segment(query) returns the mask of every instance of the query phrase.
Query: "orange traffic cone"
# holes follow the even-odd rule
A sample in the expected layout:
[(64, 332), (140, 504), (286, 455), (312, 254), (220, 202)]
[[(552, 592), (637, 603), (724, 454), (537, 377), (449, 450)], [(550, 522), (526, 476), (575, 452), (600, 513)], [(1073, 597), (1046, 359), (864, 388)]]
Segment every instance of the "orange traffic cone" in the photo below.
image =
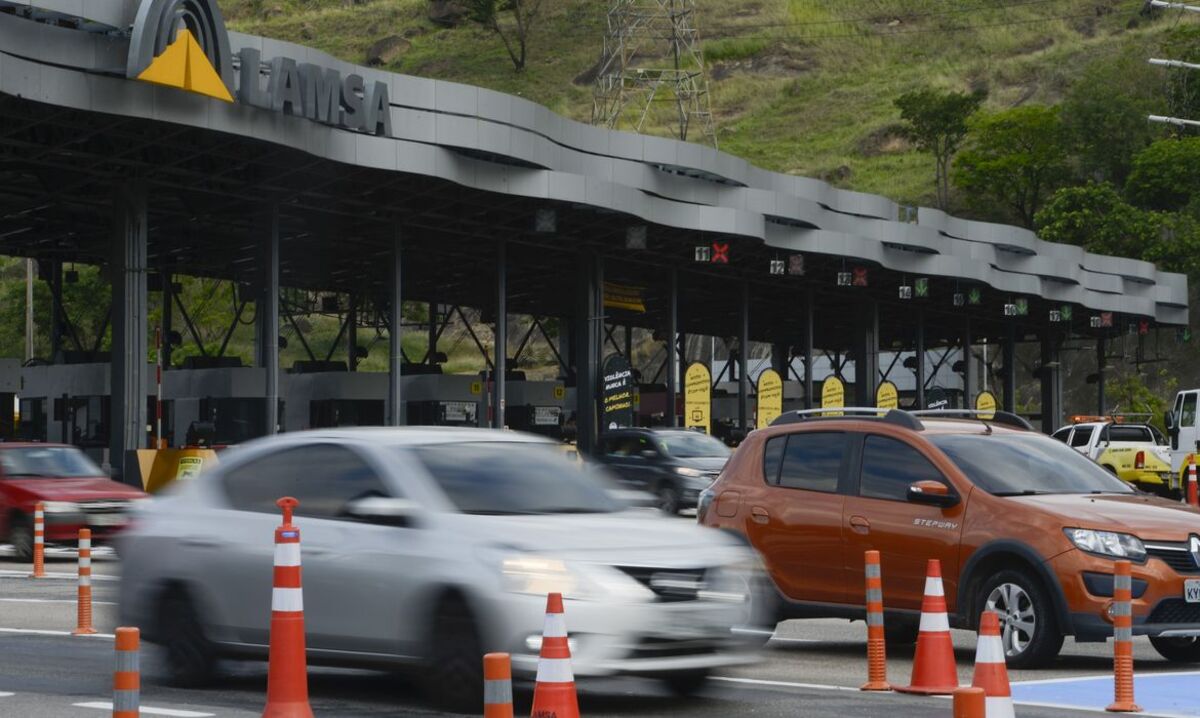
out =
[(910, 685), (893, 688), (899, 692), (932, 695), (948, 695), (953, 693), (959, 686), (942, 580), (940, 560), (930, 559), (927, 566), (927, 575), (921, 614), (918, 640)]
[(994, 611), (986, 611), (982, 614), (978, 636), (973, 687), (982, 688), (986, 694), (986, 718), (1014, 718), (1014, 709), (1006, 667), (1005, 653), (1002, 641), (998, 616)]
[(544, 628), (532, 707), (532, 718), (579, 718), (580, 714), (570, 658), (570, 653), (561, 593), (549, 593)]
[(283, 523), (275, 531), (274, 577), (269, 649), (268, 684), (267, 704), (262, 718), (314, 718), (308, 699), (305, 635), (301, 581), (300, 531), (292, 523), (292, 511), (299, 502), (290, 496), (278, 499), (277, 504), (283, 511)]

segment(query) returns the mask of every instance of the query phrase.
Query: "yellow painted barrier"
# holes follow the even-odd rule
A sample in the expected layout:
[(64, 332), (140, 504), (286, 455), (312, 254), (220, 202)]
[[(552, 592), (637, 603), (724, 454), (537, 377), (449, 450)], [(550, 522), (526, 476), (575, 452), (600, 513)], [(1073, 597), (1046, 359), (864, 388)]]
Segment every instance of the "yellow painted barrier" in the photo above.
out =
[(217, 456), (215, 450), (204, 448), (180, 448), (176, 449), (141, 449), (136, 452), (144, 490), (149, 493), (155, 493), (173, 481), (194, 478), (202, 470), (217, 463)]

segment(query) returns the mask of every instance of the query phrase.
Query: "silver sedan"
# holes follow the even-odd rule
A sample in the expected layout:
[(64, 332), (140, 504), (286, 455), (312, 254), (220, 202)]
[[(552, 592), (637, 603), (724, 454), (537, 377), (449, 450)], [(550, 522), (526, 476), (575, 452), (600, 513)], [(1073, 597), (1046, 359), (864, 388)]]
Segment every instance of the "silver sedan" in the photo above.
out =
[(383, 668), (416, 666), (433, 699), (448, 707), (477, 711), (482, 696), (481, 655), (489, 650), (510, 652), (518, 676), (535, 673), (547, 592), (563, 592), (576, 675), (637, 675), (659, 677), (681, 693), (697, 689), (712, 669), (752, 661), (748, 646), (735, 637), (761, 621), (763, 573), (753, 552), (721, 532), (631, 509), (618, 500), (615, 486), (563, 457), (552, 442), (518, 433), (455, 429), (413, 428), (299, 432), (254, 441), (224, 453), (219, 467), (173, 487), (139, 512), (118, 546), (124, 561), (120, 607), (122, 624), (140, 626), (146, 639), (164, 645), (170, 675), (177, 683), (200, 684), (212, 677), (220, 656), (265, 658), (269, 636), (274, 528), (281, 522), (275, 501), (285, 494), (299, 498), (296, 523), (302, 535), (304, 602), (309, 663)]

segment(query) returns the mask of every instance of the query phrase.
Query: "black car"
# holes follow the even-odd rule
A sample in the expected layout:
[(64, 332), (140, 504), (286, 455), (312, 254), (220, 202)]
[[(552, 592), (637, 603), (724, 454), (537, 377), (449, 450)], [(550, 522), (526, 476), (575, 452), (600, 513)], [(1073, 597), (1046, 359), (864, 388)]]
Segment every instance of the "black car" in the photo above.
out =
[(608, 431), (603, 435), (597, 459), (612, 469), (619, 479), (629, 487), (649, 492), (657, 496), (657, 505), (665, 513), (673, 515), (684, 509), (695, 508), (701, 491), (706, 488), (716, 479), (729, 457), (731, 451), (719, 440), (700, 432), (683, 429), (618, 429)]

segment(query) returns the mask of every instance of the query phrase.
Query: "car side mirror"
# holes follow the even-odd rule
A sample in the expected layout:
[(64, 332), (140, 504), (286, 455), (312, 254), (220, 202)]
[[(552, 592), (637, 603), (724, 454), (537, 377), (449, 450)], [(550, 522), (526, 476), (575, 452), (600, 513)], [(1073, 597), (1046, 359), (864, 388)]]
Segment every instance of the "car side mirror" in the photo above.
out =
[(420, 514), (420, 508), (415, 502), (405, 499), (373, 496), (353, 500), (347, 503), (343, 511), (345, 515), (366, 522), (374, 524), (396, 526), (411, 526), (415, 517)]
[(1174, 412), (1170, 410), (1164, 411), (1164, 425), (1166, 426), (1168, 433), (1174, 434), (1178, 433), (1178, 426), (1176, 416)]
[(907, 496), (909, 502), (926, 504), (944, 507), (955, 506), (959, 501), (958, 495), (952, 491), (950, 487), (938, 481), (927, 480), (911, 483), (908, 489)]

